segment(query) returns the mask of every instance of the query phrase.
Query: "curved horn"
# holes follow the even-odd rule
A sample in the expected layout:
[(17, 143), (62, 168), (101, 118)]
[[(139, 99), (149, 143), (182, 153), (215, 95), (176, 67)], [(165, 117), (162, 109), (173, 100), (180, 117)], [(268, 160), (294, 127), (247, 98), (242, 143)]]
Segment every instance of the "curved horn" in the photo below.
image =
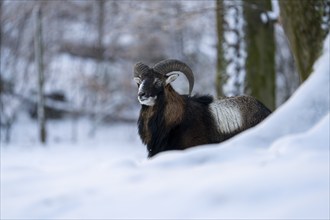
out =
[(135, 64), (134, 69), (134, 77), (138, 77), (142, 75), (141, 74), (146, 72), (150, 69), (147, 65), (142, 63), (143, 62), (139, 62)]
[(166, 59), (168, 60), (164, 60), (154, 65), (153, 69), (157, 72), (161, 74), (165, 75), (171, 72), (178, 71), (184, 74), (188, 80), (189, 84), (189, 94), (190, 96), (193, 89), (194, 83), (194, 76), (192, 71), (190, 67), (186, 64), (178, 60), (172, 59)]

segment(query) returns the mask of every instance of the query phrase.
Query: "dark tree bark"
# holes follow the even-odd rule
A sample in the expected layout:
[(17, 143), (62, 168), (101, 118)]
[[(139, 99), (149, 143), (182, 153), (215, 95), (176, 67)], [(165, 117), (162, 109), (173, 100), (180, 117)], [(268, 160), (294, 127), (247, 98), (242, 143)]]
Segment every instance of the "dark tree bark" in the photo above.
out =
[(244, 15), (246, 23), (245, 30), (246, 49), (247, 53), (246, 64), (246, 93), (255, 97), (266, 105), (269, 109), (274, 110), (276, 102), (275, 101), (275, 52), (274, 29), (272, 22), (263, 22), (261, 19), (261, 13), (272, 10), (271, 1), (267, 0), (262, 1), (258, 0), (244, 0)]
[(43, 53), (42, 31), (42, 15), (40, 6), (36, 6), (34, 10), (35, 26), (35, 37), (34, 41), (35, 47), (35, 57), (36, 67), (38, 74), (38, 114), (39, 134), (39, 138), (41, 143), (45, 144), (46, 142), (46, 133), (45, 110), (44, 89), (44, 74)]
[(330, 13), (325, 11), (327, 4), (329, 8), (330, 0), (305, 0), (301, 1), (293, 0), (289, 1), (279, 1), (279, 3), (281, 14), (281, 22), (287, 37), (295, 60), (296, 66), (300, 76), (301, 81), (306, 80), (313, 70), (312, 71), (313, 65), (321, 52), (323, 42), (325, 35), (325, 31), (322, 27), (322, 16), (326, 13)]
[[(105, 1), (103, 0), (98, 0), (97, 3), (98, 9), (97, 28), (98, 32), (97, 47), (103, 49), (103, 45), (104, 31), (104, 27), (105, 5)], [(99, 60), (102, 61), (103, 59), (103, 50), (99, 51)]]
[(223, 86), (228, 78), (226, 74), (226, 63), (224, 55), (224, 51), (223, 47), (224, 43), (224, 4), (223, 0), (216, 0), (216, 19), (217, 41), (217, 56), (216, 77), (215, 84), (217, 96), (224, 96), (223, 87)]

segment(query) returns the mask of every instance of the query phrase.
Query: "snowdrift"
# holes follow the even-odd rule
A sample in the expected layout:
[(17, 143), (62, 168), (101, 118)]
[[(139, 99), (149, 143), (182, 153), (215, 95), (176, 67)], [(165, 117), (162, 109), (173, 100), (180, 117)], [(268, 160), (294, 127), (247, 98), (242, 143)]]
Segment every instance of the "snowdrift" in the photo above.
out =
[[(323, 54), (314, 65), (314, 72), (309, 78), (286, 103), (261, 124), (222, 144), (199, 147), (184, 151), (166, 152), (158, 155), (150, 160), (144, 159), (146, 154), (137, 137), (135, 128), (121, 127), (110, 131), (114, 134), (109, 134), (111, 142), (102, 141), (92, 148), (87, 140), (83, 146), (57, 145), (46, 148), (36, 147), (25, 149), (18, 147), (1, 148), (1, 219), (73, 219), (116, 219), (120, 218), (155, 219), (204, 219), (211, 218), (242, 219), (329, 219), (329, 104), (329, 81), (330, 70), (329, 44), (330, 40), (328, 35)], [(127, 140), (128, 133), (134, 133), (134, 139), (131, 134)]]

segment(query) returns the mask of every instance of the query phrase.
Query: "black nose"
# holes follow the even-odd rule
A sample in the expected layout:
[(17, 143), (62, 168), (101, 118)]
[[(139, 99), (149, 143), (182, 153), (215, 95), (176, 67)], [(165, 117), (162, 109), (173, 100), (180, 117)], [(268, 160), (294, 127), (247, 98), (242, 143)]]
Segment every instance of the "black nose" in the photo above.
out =
[(139, 92), (138, 95), (140, 97), (146, 96), (146, 93), (144, 92)]

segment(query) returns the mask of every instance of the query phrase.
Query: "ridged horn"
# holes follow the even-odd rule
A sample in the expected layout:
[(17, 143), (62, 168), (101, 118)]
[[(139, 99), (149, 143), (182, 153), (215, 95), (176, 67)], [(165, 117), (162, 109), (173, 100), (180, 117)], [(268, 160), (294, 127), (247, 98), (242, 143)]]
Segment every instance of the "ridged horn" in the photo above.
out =
[(194, 83), (194, 76), (192, 71), (190, 67), (186, 64), (178, 60), (172, 59), (168, 59), (161, 61), (154, 65), (153, 69), (157, 72), (161, 74), (165, 75), (171, 72), (177, 71), (183, 73), (186, 77), (188, 79), (189, 85), (189, 94), (190, 96), (193, 89)]
[(147, 65), (142, 63), (143, 62), (139, 62), (135, 64), (134, 69), (134, 77), (138, 77), (142, 75), (142, 74), (146, 72), (150, 69)]

